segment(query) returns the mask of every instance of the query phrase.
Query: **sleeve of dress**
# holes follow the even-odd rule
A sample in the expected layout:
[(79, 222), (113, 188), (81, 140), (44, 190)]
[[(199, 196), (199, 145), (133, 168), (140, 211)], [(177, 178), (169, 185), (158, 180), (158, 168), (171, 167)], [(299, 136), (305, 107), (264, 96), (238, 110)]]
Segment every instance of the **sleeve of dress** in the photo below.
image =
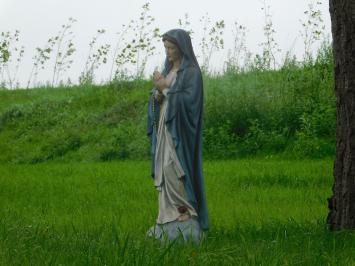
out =
[(203, 107), (203, 88), (202, 76), (199, 68), (192, 66), (185, 70), (186, 72), (182, 78), (177, 88), (171, 89), (168, 93), (169, 103), (169, 107), (166, 114), (165, 121), (168, 122), (174, 118), (177, 113), (180, 113), (181, 122), (191, 124), (191, 127), (193, 127), (198, 123), (199, 115)]
[(197, 124), (198, 115), (203, 107), (203, 102), (202, 77), (199, 69), (195, 68), (190, 68), (187, 73), (182, 92), (181, 108), (190, 119), (189, 120)]

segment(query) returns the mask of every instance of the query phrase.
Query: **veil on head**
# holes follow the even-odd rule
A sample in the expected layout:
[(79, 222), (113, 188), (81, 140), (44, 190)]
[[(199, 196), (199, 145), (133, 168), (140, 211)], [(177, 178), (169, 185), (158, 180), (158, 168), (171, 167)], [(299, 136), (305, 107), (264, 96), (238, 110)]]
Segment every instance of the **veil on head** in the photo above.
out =
[[(194, 53), (190, 36), (185, 30), (181, 29), (173, 29), (163, 34), (162, 39), (163, 41), (167, 40), (177, 45), (180, 50), (182, 54), (182, 63), (180, 67), (180, 69), (182, 69), (192, 65), (199, 68), (200, 69), (198, 62)], [(163, 74), (167, 74), (171, 68), (172, 67), (168, 59), (166, 57), (165, 61)]]

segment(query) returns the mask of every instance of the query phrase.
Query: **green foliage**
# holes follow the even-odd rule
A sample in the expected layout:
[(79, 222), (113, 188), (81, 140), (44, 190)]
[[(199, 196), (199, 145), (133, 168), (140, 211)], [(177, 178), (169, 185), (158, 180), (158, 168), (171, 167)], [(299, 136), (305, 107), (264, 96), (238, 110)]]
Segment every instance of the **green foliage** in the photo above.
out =
[(251, 53), (247, 51), (246, 40), (246, 36), (247, 28), (236, 21), (234, 23), (232, 32), (233, 36), (233, 49), (229, 49), (228, 52), (227, 59), (225, 63), (225, 72), (229, 73), (236, 72), (240, 72), (248, 63), (249, 58), (250, 60)]
[(109, 51), (110, 51), (110, 45), (108, 44), (103, 44), (100, 46), (97, 45), (97, 42), (100, 36), (101, 36), (105, 33), (105, 29), (99, 29), (93, 37), (91, 43), (90, 41), (89, 47), (90, 47), (87, 59), (85, 65), (85, 67), (79, 78), (79, 84), (84, 85), (89, 85), (94, 83), (94, 74), (95, 70), (99, 68), (101, 64), (106, 64), (108, 59), (107, 59)]
[(181, 28), (188, 32), (188, 33), (192, 40), (194, 33), (194, 32), (192, 28), (191, 27), (191, 23), (189, 19), (190, 19), (188, 13), (186, 13), (185, 12), (183, 20), (182, 18), (178, 19), (178, 23), (176, 23), (180, 26), (178, 27)]
[(75, 46), (73, 42), (74, 36), (74, 32), (70, 31), (76, 21), (77, 20), (71, 17), (68, 20), (67, 24), (63, 24), (61, 29), (56, 36), (49, 39), (49, 43), (51, 43), (51, 47), (54, 47), (56, 51), (55, 55), (55, 59), (53, 72), (51, 85), (53, 86), (58, 85), (61, 75), (70, 69), (73, 62), (72, 57), (76, 50)]
[[(332, 52), (329, 45), (323, 44), (314, 63), (303, 65), (291, 60), (287, 61), (279, 71), (268, 71), (255, 69), (248, 72), (239, 72), (227, 71), (225, 75), (213, 78), (205, 76), (206, 97), (205, 108), (205, 141), (208, 145), (205, 149), (208, 157), (213, 153), (213, 158), (267, 154), (286, 152), (285, 156), (296, 157), (306, 156), (311, 157), (321, 157), (334, 154), (335, 136), (335, 103)], [(315, 148), (307, 152), (311, 147), (309, 142), (314, 142)]]
[(262, 48), (262, 55), (257, 54), (255, 57), (254, 62), (255, 67), (260, 70), (265, 70), (276, 69), (276, 54), (281, 51), (277, 42), (276, 43), (275, 34), (276, 32), (273, 25), (272, 18), (270, 10), (270, 6), (267, 5), (265, 0), (263, 0), (262, 3), (263, 4), (262, 11), (263, 9), (265, 23), (263, 29), (265, 40), (264, 42), (260, 43), (260, 45)]
[(27, 88), (29, 88), (31, 84), (32, 81), (34, 86), (35, 86), (39, 72), (40, 70), (44, 70), (47, 62), (51, 58), (51, 54), (54, 50), (54, 47), (58, 39), (55, 37), (51, 37), (47, 42), (43, 48), (37, 47), (36, 48), (36, 53), (34, 57), (33, 58), (33, 65), (29, 78), (27, 82)]
[(18, 71), (22, 60), (24, 56), (24, 46), (20, 46), (19, 42), (20, 38), (20, 31), (17, 30), (13, 33), (9, 31), (5, 32), (1, 32), (0, 37), (0, 75), (1, 79), (0, 83), (0, 87), (6, 88), (7, 87), (12, 89), (19, 86), (18, 75)]
[(124, 46), (115, 58), (116, 65), (117, 67), (114, 79), (119, 79), (122, 74), (122, 67), (127, 64), (135, 66), (135, 72), (131, 76), (136, 79), (144, 78), (144, 73), (148, 59), (153, 55), (156, 48), (156, 43), (160, 38), (160, 29), (154, 26), (155, 18), (150, 15), (150, 3), (149, 1), (142, 6), (142, 10), (140, 14), (139, 19), (133, 21), (132, 19), (127, 28), (131, 28), (133, 32), (133, 38), (129, 42), (125, 41)]
[(324, 36), (325, 27), (320, 8), (322, 4), (322, 2), (318, 0), (313, 0), (308, 3), (308, 10), (304, 11), (305, 17), (301, 22), (302, 26), (301, 36), (302, 36), (304, 44), (304, 52), (303, 57), (304, 61), (311, 61), (313, 57), (312, 54), (312, 46)]
[[(257, 156), (271, 156), (320, 158), (333, 155), (335, 147), (335, 102), (332, 54), (330, 47), (324, 44), (313, 63), (303, 65), (291, 60), (287, 61), (280, 70), (257, 70), (246, 72), (227, 71), (223, 76), (204, 76), (205, 99), (204, 104), (203, 154), (205, 159), (215, 159)], [(60, 161), (106, 161), (128, 159), (149, 159), (149, 143), (146, 134), (146, 115), (149, 92), (152, 86), (151, 81), (137, 79), (132, 81), (119, 81), (103, 86), (90, 85), (56, 89), (42, 88), (28, 90), (0, 91), (0, 97), (5, 100), (0, 105), (0, 162), (33, 163), (51, 160)]]
[(201, 68), (202, 72), (206, 73), (206, 74), (210, 73), (210, 61), (213, 54), (218, 51), (224, 48), (224, 43), (223, 34), (225, 26), (224, 20), (216, 21), (211, 26), (211, 19), (207, 13), (199, 19), (203, 26), (203, 36), (199, 45), (201, 50), (202, 56), (202, 61)]

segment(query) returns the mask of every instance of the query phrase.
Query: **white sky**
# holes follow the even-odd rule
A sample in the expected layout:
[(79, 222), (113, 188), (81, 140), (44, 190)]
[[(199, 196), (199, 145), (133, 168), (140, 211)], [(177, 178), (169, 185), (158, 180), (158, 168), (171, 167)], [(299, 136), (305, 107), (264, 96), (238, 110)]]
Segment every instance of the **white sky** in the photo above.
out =
[[(36, 47), (43, 47), (49, 37), (56, 35), (62, 24), (66, 23), (69, 17), (78, 19), (73, 28), (75, 35), (74, 43), (77, 49), (74, 58), (74, 62), (71, 70), (64, 78), (70, 77), (72, 82), (76, 83), (85, 63), (90, 42), (97, 29), (105, 29), (107, 33), (101, 41), (115, 46), (116, 32), (121, 31), (121, 25), (132, 19), (138, 19), (142, 6), (148, 0), (0, 0), (0, 32), (20, 30), (21, 44), (25, 46), (25, 55), (19, 70), (19, 79), (23, 85), (27, 80), (32, 66), (32, 58)], [(181, 0), (177, 1), (151, 0), (150, 13), (156, 20), (155, 24), (164, 32), (172, 28), (178, 27), (177, 21), (187, 12), (190, 18), (191, 27), (195, 33), (193, 40), (194, 49), (198, 56), (201, 52), (198, 44), (202, 35), (202, 25), (199, 19), (207, 13), (212, 21), (224, 19), (226, 26), (224, 37), (225, 43), (224, 51), (213, 55), (212, 62), (216, 69), (220, 68), (222, 61), (226, 59), (227, 49), (232, 47), (232, 36), (231, 31), (234, 21), (245, 26), (248, 30), (246, 38), (247, 48), (254, 54), (261, 51), (259, 44), (265, 40), (263, 33), (264, 19), (261, 0)], [(311, 0), (265, 0), (270, 7), (274, 29), (276, 29), (276, 39), (282, 51), (282, 56), (291, 49), (300, 58), (303, 52), (303, 42), (300, 32), (302, 28), (300, 20), (305, 18), (304, 12)], [(330, 36), (330, 18), (328, 10), (328, 1), (322, 0), (321, 11), (325, 26), (325, 34)], [(146, 73), (149, 74), (157, 63), (163, 60), (164, 49), (162, 44), (156, 51), (157, 55), (149, 61)], [(39, 80), (43, 82), (51, 79), (53, 64), (49, 63), (46, 70), (40, 73)], [(109, 65), (102, 67), (97, 73), (97, 83), (104, 80), (108, 77)]]

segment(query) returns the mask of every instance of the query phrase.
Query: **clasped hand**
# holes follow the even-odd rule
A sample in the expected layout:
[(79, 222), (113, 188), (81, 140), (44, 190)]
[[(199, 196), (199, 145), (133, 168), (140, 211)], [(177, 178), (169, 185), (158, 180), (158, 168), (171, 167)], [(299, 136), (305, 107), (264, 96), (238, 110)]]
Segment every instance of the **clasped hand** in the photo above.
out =
[(163, 92), (162, 94), (163, 89), (167, 88), (168, 86), (167, 82), (165, 78), (160, 72), (156, 70), (153, 74), (153, 81), (154, 85), (157, 89), (158, 90), (157, 99), (160, 104), (162, 103), (163, 99)]
[(166, 80), (164, 76), (158, 71), (154, 71), (153, 76), (153, 80), (154, 86), (160, 91), (158, 92), (162, 92), (162, 90), (168, 87), (167, 81)]

